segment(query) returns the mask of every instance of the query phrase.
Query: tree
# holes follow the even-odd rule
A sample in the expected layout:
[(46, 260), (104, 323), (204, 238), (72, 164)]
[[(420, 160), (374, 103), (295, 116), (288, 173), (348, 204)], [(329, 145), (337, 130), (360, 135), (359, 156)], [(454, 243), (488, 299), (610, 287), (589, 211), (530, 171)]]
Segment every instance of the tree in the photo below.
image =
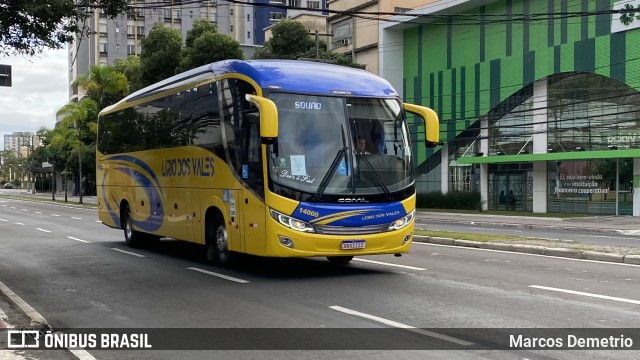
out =
[(217, 27), (210, 22), (205, 19), (198, 19), (193, 22), (192, 29), (188, 31), (185, 40), (185, 48), (189, 48), (193, 46), (194, 41), (204, 33), (209, 32), (217, 33)]
[[(54, 167), (58, 169), (63, 168), (65, 182), (64, 184), (65, 190), (65, 202), (69, 201), (68, 200), (67, 180), (68, 174), (67, 170), (71, 153), (74, 148), (78, 147), (78, 140), (75, 132), (66, 127), (59, 126), (49, 132), (49, 137), (47, 140), (51, 155), (50, 160)], [(55, 176), (55, 170), (54, 172), (54, 178)]]
[[(76, 175), (76, 179), (77, 193), (87, 195), (95, 194), (96, 184), (96, 153), (95, 144), (87, 145), (81, 143), (81, 146), (72, 150), (69, 156), (70, 159), (81, 159), (82, 168), (79, 167), (80, 163), (74, 160), (69, 161), (67, 170), (72, 174)], [(81, 182), (80, 179), (84, 179)]]
[(10, 149), (0, 151), (0, 171), (5, 181), (8, 177), (10, 181), (13, 170), (10, 169), (15, 169), (18, 164), (18, 159), (15, 152)]
[(164, 26), (164, 23), (156, 23), (150, 32), (148, 36), (142, 39), (142, 50), (140, 58), (140, 79), (144, 87), (173, 76), (181, 60), (182, 40), (180, 33), (176, 30)]
[(118, 101), (129, 92), (129, 87), (127, 77), (121, 72), (110, 66), (93, 65), (89, 69), (86, 75), (81, 75), (73, 82), (72, 86), (80, 86), (87, 91), (87, 95), (95, 101), (98, 110)]
[(128, 81), (129, 89), (128, 93), (132, 93), (142, 88), (142, 83), (140, 77), (141, 76), (140, 59), (138, 56), (131, 55), (126, 58), (122, 59), (116, 59), (114, 63), (114, 69), (124, 74)]
[(333, 63), (339, 65), (365, 69), (366, 65), (354, 63), (349, 56), (328, 50), (327, 44), (323, 41), (320, 41), (316, 50), (316, 44), (310, 33), (302, 23), (294, 20), (287, 20), (279, 21), (272, 29), (272, 38), (264, 43), (263, 48), (257, 50), (254, 54), (254, 58), (259, 59), (314, 59), (318, 56), (318, 61)]
[(272, 29), (272, 38), (265, 42), (263, 50), (256, 52), (255, 58), (269, 58), (296, 59), (301, 57), (312, 49), (315, 49), (315, 41), (311, 38), (307, 29), (301, 22), (286, 19), (277, 23)]
[(193, 41), (193, 46), (186, 48), (183, 53), (185, 55), (180, 63), (179, 71), (185, 71), (203, 65), (218, 61), (230, 59), (243, 59), (244, 57), (240, 44), (229, 36), (208, 31), (203, 34)]
[[(62, 107), (57, 113), (57, 116), (61, 118), (60, 126), (68, 128), (73, 125), (75, 132), (77, 141), (76, 144), (79, 150), (77, 152), (78, 160), (78, 164), (82, 164), (82, 148), (84, 144), (81, 140), (81, 130), (84, 126), (94, 132), (97, 131), (97, 126), (95, 121), (91, 121), (96, 118), (89, 118), (89, 114), (96, 114), (97, 104), (92, 98), (83, 98), (79, 103), (71, 102)], [(83, 204), (83, 194), (82, 190), (83, 186), (82, 177), (83, 179), (82, 166), (78, 166), (78, 185), (79, 203)]]
[(88, 35), (90, 31), (87, 20), (94, 14), (94, 10), (99, 7), (108, 17), (112, 18), (123, 12), (126, 8), (128, 0), (102, 0), (86, 1), (64, 0), (36, 0), (24, 1), (11, 0), (3, 1), (0, 7), (0, 55), (21, 54), (30, 56), (41, 53), (46, 48), (59, 49), (73, 40), (73, 34)]
[(52, 200), (55, 201), (56, 183), (55, 184), (56, 176), (56, 170), (55, 163), (53, 159), (55, 155), (53, 153), (53, 149), (51, 145), (52, 134), (52, 130), (44, 127), (41, 127), (36, 133), (41, 140), (42, 146), (44, 151), (43, 156), (47, 158), (47, 162), (52, 165), (51, 170), (52, 174), (51, 178)]

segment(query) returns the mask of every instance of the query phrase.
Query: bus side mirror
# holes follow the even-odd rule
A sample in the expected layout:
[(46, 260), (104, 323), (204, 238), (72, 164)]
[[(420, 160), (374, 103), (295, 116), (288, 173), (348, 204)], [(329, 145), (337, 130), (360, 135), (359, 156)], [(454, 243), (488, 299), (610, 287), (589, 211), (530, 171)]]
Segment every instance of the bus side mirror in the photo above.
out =
[(425, 141), (426, 147), (436, 147), (439, 143), (439, 121), (438, 116), (435, 111), (429, 108), (413, 104), (403, 103), (403, 107), (406, 112), (412, 113), (422, 118), (424, 122), (425, 130)]
[(260, 134), (262, 142), (268, 144), (274, 143), (276, 141), (278, 134), (278, 117), (277, 108), (274, 102), (266, 98), (259, 96), (250, 94), (246, 94), (246, 100), (255, 105), (259, 109), (260, 115)]

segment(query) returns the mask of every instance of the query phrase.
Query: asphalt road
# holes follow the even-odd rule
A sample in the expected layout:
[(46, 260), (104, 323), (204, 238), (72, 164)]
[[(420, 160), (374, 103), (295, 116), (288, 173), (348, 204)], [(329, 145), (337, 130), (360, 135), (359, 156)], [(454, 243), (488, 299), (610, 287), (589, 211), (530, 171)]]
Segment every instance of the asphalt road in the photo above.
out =
[[(323, 259), (305, 259), (282, 261), (247, 258), (238, 269), (224, 269), (205, 263), (202, 247), (164, 239), (156, 248), (132, 250), (124, 245), (121, 231), (108, 228), (97, 222), (95, 210), (13, 200), (0, 199), (0, 280), (45, 317), (54, 329), (71, 328), (207, 328), (284, 329), (294, 345), (304, 330), (334, 328), (353, 330), (343, 335), (353, 338), (364, 336), (358, 329), (409, 327), (435, 329), (478, 328), (477, 332), (453, 332), (450, 338), (437, 337), (443, 333), (418, 333), (408, 330), (405, 336), (394, 333), (378, 334), (372, 348), (383, 348), (407, 341), (406, 349), (393, 351), (358, 349), (301, 351), (114, 351), (89, 351), (90, 356), (100, 359), (222, 358), (245, 359), (321, 359), (328, 358), (365, 359), (414, 358), (563, 359), (640, 358), (639, 351), (519, 351), (465, 350), (465, 342), (480, 343), (487, 340), (487, 329), (548, 328), (634, 328), (640, 323), (640, 267), (636, 266), (415, 243), (411, 253), (400, 258), (380, 256), (357, 259), (345, 267), (332, 265)], [(428, 349), (445, 349), (425, 351), (411, 350), (413, 337)], [(318, 345), (312, 341), (308, 349)]]

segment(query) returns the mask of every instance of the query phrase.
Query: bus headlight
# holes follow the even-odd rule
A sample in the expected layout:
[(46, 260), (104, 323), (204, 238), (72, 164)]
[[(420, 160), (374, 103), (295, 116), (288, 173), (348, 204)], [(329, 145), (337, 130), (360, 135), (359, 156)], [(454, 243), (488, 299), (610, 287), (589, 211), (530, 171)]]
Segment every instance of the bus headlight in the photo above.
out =
[(292, 229), (303, 232), (316, 232), (312, 225), (308, 223), (303, 221), (278, 212), (270, 208), (270, 213), (272, 217), (283, 225)]
[(388, 231), (397, 230), (405, 227), (411, 223), (412, 220), (413, 222), (414, 216), (415, 210), (413, 211), (407, 215), (399, 219), (392, 222), (388, 229)]

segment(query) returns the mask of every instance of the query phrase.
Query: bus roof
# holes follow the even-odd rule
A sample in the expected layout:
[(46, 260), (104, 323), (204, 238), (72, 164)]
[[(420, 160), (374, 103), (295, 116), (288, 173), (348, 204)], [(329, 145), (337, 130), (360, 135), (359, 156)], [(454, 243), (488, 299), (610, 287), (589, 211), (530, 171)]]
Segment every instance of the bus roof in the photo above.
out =
[(124, 103), (140, 99), (152, 94), (156, 94), (164, 88), (178, 83), (185, 84), (185, 80), (192, 78), (215, 77), (227, 74), (239, 74), (249, 77), (264, 89), (271, 89), (284, 91), (323, 94), (381, 97), (389, 97), (398, 95), (388, 81), (372, 73), (359, 69), (317, 62), (290, 60), (226, 60), (206, 65), (184, 72), (142, 89), (128, 96), (117, 104), (104, 109), (105, 112)]

